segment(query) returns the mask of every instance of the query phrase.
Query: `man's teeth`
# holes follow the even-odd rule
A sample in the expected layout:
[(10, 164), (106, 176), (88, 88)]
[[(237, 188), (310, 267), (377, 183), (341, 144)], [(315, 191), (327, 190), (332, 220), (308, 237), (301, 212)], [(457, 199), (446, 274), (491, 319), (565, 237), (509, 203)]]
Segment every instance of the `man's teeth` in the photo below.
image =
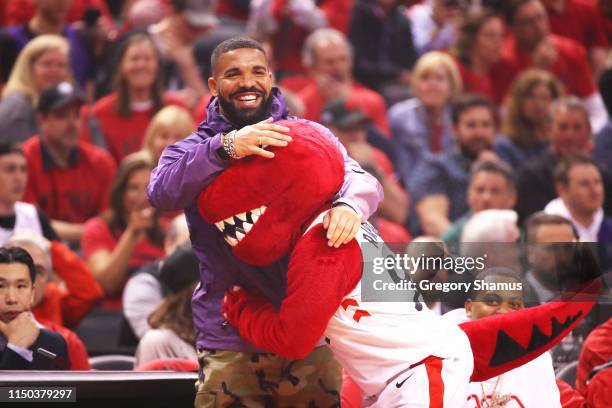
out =
[(266, 211), (266, 206), (261, 206), (261, 207), (229, 217), (222, 221), (215, 223), (215, 225), (224, 235), (225, 240), (232, 246), (236, 246), (251, 230), (253, 226)]
[(246, 96), (241, 96), (237, 98), (241, 101), (252, 101), (258, 98), (257, 97), (256, 95), (244, 95)]

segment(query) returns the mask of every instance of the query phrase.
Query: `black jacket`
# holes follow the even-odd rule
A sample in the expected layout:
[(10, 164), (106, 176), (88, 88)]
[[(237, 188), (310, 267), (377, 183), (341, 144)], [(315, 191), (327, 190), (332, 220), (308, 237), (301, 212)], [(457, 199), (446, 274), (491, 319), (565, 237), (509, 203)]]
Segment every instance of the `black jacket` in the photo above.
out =
[(396, 81), (401, 70), (410, 70), (418, 57), (413, 45), (410, 21), (404, 12), (404, 8), (400, 6), (395, 6), (388, 16), (379, 15), (376, 10), (377, 6), (376, 2), (371, 0), (357, 0), (353, 10), (350, 26), (349, 38), (354, 50), (354, 75), (357, 81), (369, 87), (376, 89), (385, 82)]
[(40, 329), (40, 333), (37, 339), (29, 348), (33, 353), (33, 361), (29, 362), (20, 355), (6, 346), (0, 353), (0, 370), (68, 370), (70, 366), (66, 342), (60, 334), (46, 329)]

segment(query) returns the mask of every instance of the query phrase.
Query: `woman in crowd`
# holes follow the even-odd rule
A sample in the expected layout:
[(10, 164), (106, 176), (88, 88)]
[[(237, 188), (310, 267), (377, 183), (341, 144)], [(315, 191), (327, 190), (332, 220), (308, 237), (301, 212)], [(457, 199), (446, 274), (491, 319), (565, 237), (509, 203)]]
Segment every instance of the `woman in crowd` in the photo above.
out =
[(152, 165), (147, 153), (140, 152), (127, 156), (119, 166), (110, 193), (110, 208), (100, 216), (90, 220), (85, 224), (82, 239), (82, 247), (83, 255), (97, 280), (105, 291), (107, 297), (106, 308), (120, 308), (120, 294), (131, 272), (136, 268), (163, 256), (162, 242), (163, 234), (157, 220), (157, 215), (148, 202), (146, 189), (149, 182)]
[(521, 74), (515, 81), (512, 86), (505, 105), (505, 113), (503, 118), (502, 131), (505, 137), (498, 137), (495, 144), (495, 149), (498, 156), (516, 169), (528, 160), (540, 154), (549, 145), (550, 108), (553, 101), (562, 95), (563, 91), (562, 86), (553, 74), (543, 70), (531, 69)]
[(63, 81), (70, 81), (71, 77), (69, 66), (69, 45), (64, 38), (54, 35), (40, 35), (28, 43), (19, 55), (3, 90), (0, 105), (0, 136), (4, 142), (22, 142), (39, 132), (36, 120), (36, 106), (42, 91), (50, 86)]
[(180, 246), (164, 260), (159, 273), (159, 279), (166, 293), (162, 302), (149, 316), (148, 320), (151, 327), (142, 338), (136, 351), (136, 366), (161, 360), (176, 359), (182, 359), (196, 362), (197, 358), (195, 350), (195, 332), (191, 304), (192, 295), (199, 278), (198, 262), (189, 243)]
[(400, 157), (398, 170), (405, 182), (409, 179), (413, 169), (426, 152), (439, 153), (453, 148), (454, 144), (451, 127), (451, 100), (460, 92), (462, 87), (460, 75), (452, 58), (448, 55), (441, 52), (434, 51), (423, 55), (416, 63), (411, 78), (413, 98), (396, 104), (389, 111), (390, 123), (394, 139), (400, 148)]
[(499, 59), (503, 40), (504, 28), (502, 18), (490, 12), (480, 12), (467, 16), (460, 28), (459, 36), (457, 40), (453, 54), (463, 82), (464, 91), (472, 93), (479, 93), (493, 101), (497, 100), (489, 72), (491, 68)]
[(91, 110), (91, 115), (94, 120), (90, 122), (90, 130), (92, 142), (107, 147), (109, 151), (118, 162), (127, 155), (140, 149), (147, 128), (153, 117), (163, 106), (171, 104), (181, 104), (178, 99), (164, 92), (160, 62), (160, 58), (155, 46), (150, 37), (142, 33), (136, 33), (127, 38), (123, 43), (119, 52), (118, 65), (114, 82), (115, 91), (97, 101)]
[(194, 121), (189, 111), (179, 106), (167, 106), (159, 111), (153, 118), (146, 131), (142, 148), (145, 151), (150, 155), (153, 164), (157, 163), (163, 151), (166, 147), (179, 141), (191, 134), (194, 129)]

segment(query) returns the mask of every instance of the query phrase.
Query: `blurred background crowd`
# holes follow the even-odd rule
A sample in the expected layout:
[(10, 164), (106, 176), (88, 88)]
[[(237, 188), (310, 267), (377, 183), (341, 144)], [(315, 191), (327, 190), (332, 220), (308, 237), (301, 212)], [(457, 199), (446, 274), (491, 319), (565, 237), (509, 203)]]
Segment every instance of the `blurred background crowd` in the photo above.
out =
[[(128, 357), (113, 362), (147, 369), (163, 367), (190, 370), (197, 368), (190, 300), (199, 273), (189, 246), (189, 232), (182, 213), (157, 213), (148, 203), (146, 191), (151, 172), (164, 148), (192, 133), (205, 118), (210, 95), (207, 87), (212, 49), (222, 41), (235, 36), (249, 36), (264, 43), (277, 84), (294, 114), (329, 126), (353, 158), (381, 182), (386, 197), (371, 220), (386, 241), (405, 247), (416, 236), (443, 240), (455, 254), (463, 242), (528, 242), (520, 269), (532, 300), (548, 301), (559, 288), (555, 274), (573, 264), (552, 243), (580, 241), (610, 243), (612, 235), (612, 0), (597, 0), (0, 0), (0, 244), (25, 246), (33, 256), (41, 284), (32, 305), (37, 321), (66, 337), (73, 369), (91, 369), (90, 357), (118, 353)], [(598, 324), (610, 331), (610, 309), (602, 309), (588, 327), (567, 340), (554, 357), (556, 367), (577, 364), (584, 340)], [(598, 364), (610, 362), (612, 343), (598, 343)], [(612, 264), (603, 244), (598, 259), (604, 269)], [(441, 313), (453, 308), (431, 298), (430, 306)], [(576, 398), (587, 398), (585, 388), (578, 384)]]

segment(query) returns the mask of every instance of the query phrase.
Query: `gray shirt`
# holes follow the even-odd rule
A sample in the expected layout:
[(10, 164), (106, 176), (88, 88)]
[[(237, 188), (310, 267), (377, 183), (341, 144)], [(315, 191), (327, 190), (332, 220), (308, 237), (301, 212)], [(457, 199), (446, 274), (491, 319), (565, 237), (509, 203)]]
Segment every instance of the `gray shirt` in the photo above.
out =
[(37, 125), (36, 116), (36, 112), (30, 100), (26, 95), (19, 93), (13, 93), (0, 101), (0, 141), (5, 142), (22, 142), (39, 133), (39, 129)]

